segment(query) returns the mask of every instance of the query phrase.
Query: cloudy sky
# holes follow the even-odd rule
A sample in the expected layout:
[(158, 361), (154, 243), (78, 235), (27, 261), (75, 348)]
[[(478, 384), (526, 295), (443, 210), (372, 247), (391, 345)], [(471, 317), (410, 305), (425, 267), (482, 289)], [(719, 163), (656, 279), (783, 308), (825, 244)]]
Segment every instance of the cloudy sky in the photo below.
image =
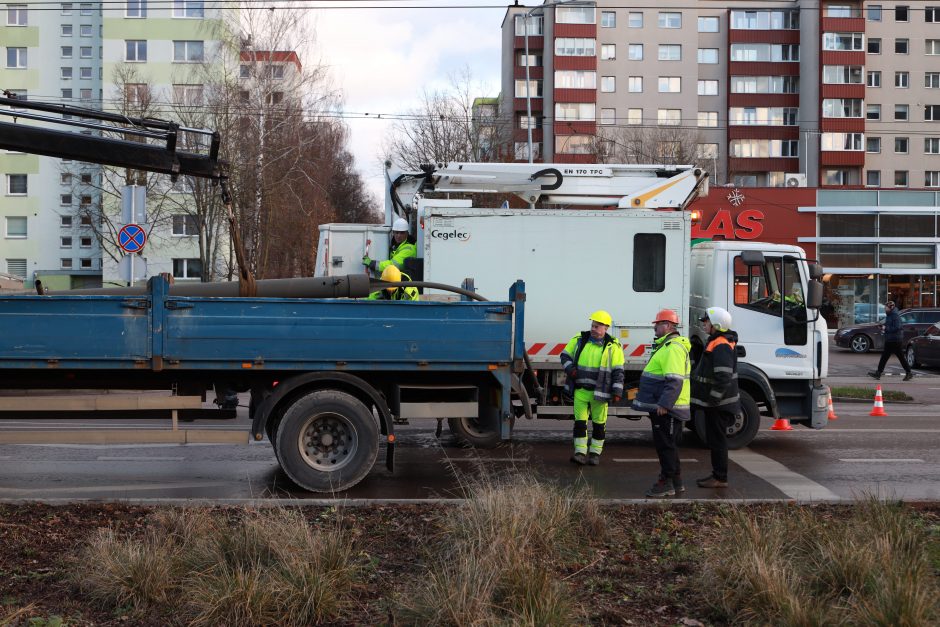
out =
[(384, 198), (382, 172), (379, 158), (383, 138), (390, 128), (389, 122), (378, 119), (377, 115), (400, 113), (414, 107), (425, 89), (430, 91), (447, 88), (451, 75), (469, 65), (474, 80), (489, 90), (480, 96), (496, 96), (499, 90), (501, 24), (507, 7), (495, 0), (365, 0), (361, 2), (313, 2), (311, 6), (342, 6), (342, 9), (313, 9), (307, 12), (317, 34), (319, 54), (323, 62), (332, 68), (333, 80), (345, 95), (345, 111), (350, 114), (370, 113), (368, 119), (349, 118), (347, 122), (352, 134), (350, 148), (367, 185), (381, 203)]

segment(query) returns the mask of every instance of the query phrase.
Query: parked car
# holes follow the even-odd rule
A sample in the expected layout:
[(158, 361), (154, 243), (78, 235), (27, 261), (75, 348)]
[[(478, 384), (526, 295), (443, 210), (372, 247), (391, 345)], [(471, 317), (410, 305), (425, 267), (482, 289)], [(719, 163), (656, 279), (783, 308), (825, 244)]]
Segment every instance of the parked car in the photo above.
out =
[[(836, 333), (834, 339), (837, 346), (849, 349), (857, 353), (864, 353), (870, 350), (882, 350), (884, 343), (884, 338), (882, 326), (884, 318), (877, 322), (852, 325), (840, 328)], [(901, 322), (902, 337), (901, 341), (903, 345), (932, 325), (940, 321), (940, 308), (915, 307), (901, 310), (899, 314)]]
[(909, 364), (913, 367), (928, 366), (940, 367), (940, 324), (932, 324), (923, 333), (912, 338), (907, 344), (905, 353)]

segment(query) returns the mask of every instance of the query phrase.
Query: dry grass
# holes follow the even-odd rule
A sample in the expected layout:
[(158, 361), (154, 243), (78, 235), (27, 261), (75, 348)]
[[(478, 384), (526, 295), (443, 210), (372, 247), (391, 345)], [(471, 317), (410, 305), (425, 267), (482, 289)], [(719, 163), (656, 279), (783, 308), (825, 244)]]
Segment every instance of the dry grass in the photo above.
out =
[[(359, 575), (353, 552), (351, 537), (340, 533), (339, 527), (323, 531), (312, 528), (299, 511), (280, 509), (240, 512), (230, 520), (207, 510), (163, 510), (153, 518), (153, 526), (140, 537), (119, 538), (112, 530), (103, 530), (85, 547), (75, 565), (73, 580), (93, 598), (112, 607), (165, 608), (173, 617), (194, 625), (315, 624), (338, 617), (350, 599)], [(80, 564), (97, 563), (93, 573), (83, 573)]]
[(844, 517), (823, 517), (810, 508), (775, 510), (765, 514), (736, 509), (726, 516), (725, 543), (711, 549), (703, 568), (702, 588), (711, 594), (710, 603), (725, 619), (746, 624), (772, 624), (790, 626), (849, 624), (908, 626), (935, 624), (940, 617), (940, 588), (926, 552), (930, 540), (906, 507), (869, 498), (856, 506)]

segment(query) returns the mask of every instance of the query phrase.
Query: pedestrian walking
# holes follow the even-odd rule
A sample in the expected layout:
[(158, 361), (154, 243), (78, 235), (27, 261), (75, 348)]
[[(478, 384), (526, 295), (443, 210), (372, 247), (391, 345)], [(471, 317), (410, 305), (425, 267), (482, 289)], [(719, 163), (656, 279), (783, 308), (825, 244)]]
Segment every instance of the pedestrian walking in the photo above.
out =
[(885, 306), (886, 317), (882, 327), (884, 338), (884, 345), (876, 371), (869, 371), (868, 375), (877, 380), (881, 378), (885, 366), (891, 355), (896, 355), (905, 371), (904, 381), (909, 381), (913, 376), (912, 370), (905, 357), (901, 343), (902, 339), (901, 321), (894, 301), (886, 301)]
[(697, 480), (697, 486), (707, 488), (723, 488), (728, 486), (728, 464), (727, 429), (734, 423), (735, 417), (740, 410), (736, 346), (738, 338), (737, 333), (731, 330), (732, 318), (729, 312), (719, 307), (710, 307), (700, 319), (708, 336), (704, 350), (695, 367), (691, 377), (691, 402), (695, 409), (704, 411), (706, 443), (711, 452), (712, 472), (710, 476)]
[[(591, 328), (571, 338), (560, 357), (567, 379), (569, 393), (573, 396), (574, 420), (573, 438), (574, 442), (574, 452), (570, 462), (580, 465), (598, 465), (604, 444), (609, 402), (617, 403), (622, 399), (624, 384), (624, 363), (623, 348), (619, 341), (608, 333), (612, 320), (608, 312), (599, 309), (590, 316)], [(592, 432), (589, 440), (587, 430), (588, 418), (592, 423)]]
[(664, 309), (658, 312), (653, 322), (655, 338), (650, 358), (641, 375), (637, 395), (632, 404), (633, 408), (649, 413), (654, 444), (660, 463), (659, 479), (646, 492), (646, 497), (661, 498), (684, 492), (678, 453), (678, 442), (684, 422), (690, 420), (690, 341), (678, 333), (679, 317), (674, 310)]

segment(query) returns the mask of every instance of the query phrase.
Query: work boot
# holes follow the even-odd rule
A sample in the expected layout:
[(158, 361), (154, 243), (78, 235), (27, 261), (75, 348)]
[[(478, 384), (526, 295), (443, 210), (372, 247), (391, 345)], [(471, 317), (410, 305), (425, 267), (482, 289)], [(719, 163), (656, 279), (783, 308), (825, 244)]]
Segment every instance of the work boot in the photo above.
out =
[(645, 496), (652, 498), (663, 498), (669, 496), (674, 496), (676, 493), (671, 481), (660, 477), (654, 485), (646, 491)]
[(879, 380), (883, 374), (879, 371), (870, 371), (866, 374), (874, 379)]
[(727, 480), (722, 480), (710, 475), (710, 476), (702, 479), (698, 479), (696, 482), (699, 487), (706, 488), (724, 488), (729, 486)]
[(908, 371), (905, 376), (904, 375), (903, 381), (908, 381), (912, 379), (914, 375), (913, 374), (912, 372)]
[(686, 490), (683, 482), (681, 476), (675, 476), (672, 480), (672, 484), (676, 495), (683, 493)]
[(571, 462), (578, 465), (585, 465), (587, 462), (587, 457), (584, 453), (580, 452), (576, 452), (570, 459)]
[(591, 452), (588, 457), (587, 464), (593, 466), (598, 466), (600, 462), (600, 454)]

